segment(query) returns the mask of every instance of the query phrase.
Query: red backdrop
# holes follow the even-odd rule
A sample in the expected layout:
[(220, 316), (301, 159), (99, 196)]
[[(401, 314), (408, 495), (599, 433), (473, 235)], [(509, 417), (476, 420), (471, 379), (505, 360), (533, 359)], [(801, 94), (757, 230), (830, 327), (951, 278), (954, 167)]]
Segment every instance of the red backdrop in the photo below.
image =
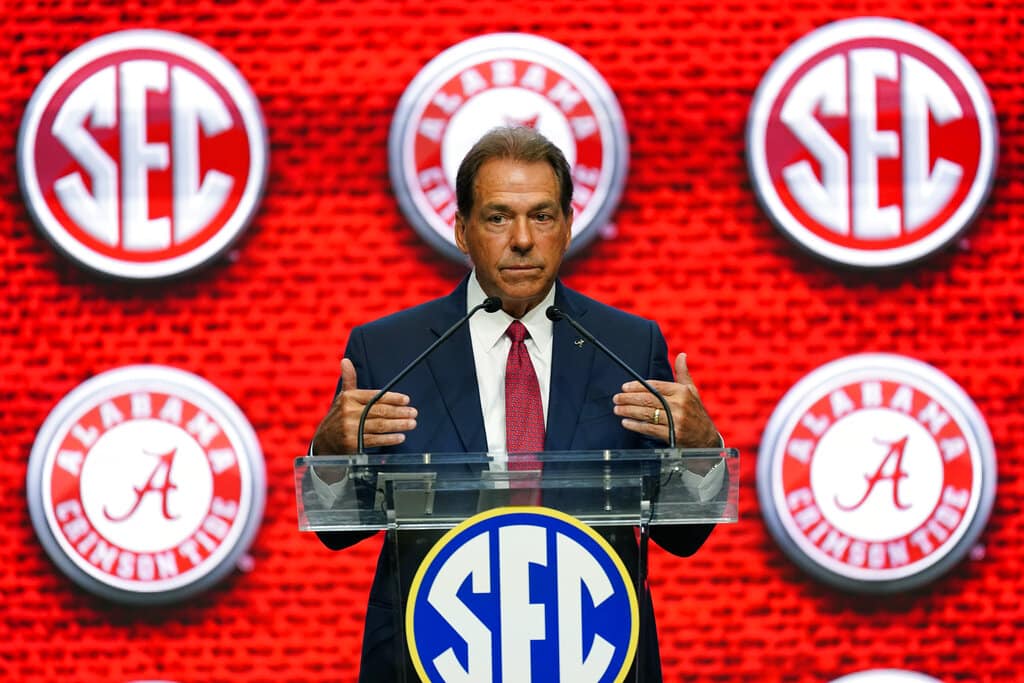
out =
[[(1017, 681), (1024, 670), (1024, 654), (1015, 639), (1024, 622), (1020, 599), (1024, 539), (1018, 523), (1024, 494), (1022, 303), (1024, 232), (1024, 90), (1024, 9), (1018, 1), (797, 3), (788, 9), (734, 2), (430, 2), (152, 2), (145, 6), (57, 1), (5, 9), (0, 19), (5, 67), (0, 70), (0, 259), (5, 303), (0, 322), (0, 526), (6, 530), (0, 548), (0, 674), (6, 680), (353, 681), (365, 601), (379, 539), (334, 554), (297, 529), (291, 472), (333, 392), (339, 356), (351, 326), (449, 291), (463, 271), (425, 245), (399, 214), (387, 177), (387, 132), (395, 105), (412, 76), (437, 53), (465, 38), (492, 31), (522, 31), (549, 37), (580, 53), (603, 74), (619, 98), (631, 136), (631, 167), (613, 238), (594, 244), (563, 269), (567, 283), (591, 296), (660, 321), (673, 353), (685, 350), (705, 401), (729, 443), (742, 451), (741, 522), (718, 528), (698, 555), (686, 561), (656, 552), (652, 569), (667, 680), (823, 681), (866, 668), (909, 668), (949, 681)], [(951, 41), (977, 69), (991, 92), (1000, 125), (999, 171), (992, 196), (976, 223), (955, 246), (919, 265), (883, 274), (840, 271), (797, 251), (771, 226), (754, 201), (744, 162), (744, 127), (751, 96), (767, 66), (793, 41), (830, 20), (870, 14), (909, 19)], [(41, 78), (62, 56), (88, 40), (114, 30), (142, 26), (184, 32), (208, 44), (237, 65), (261, 100), (271, 140), (270, 174), (263, 206), (247, 234), (221, 262), (175, 282), (125, 285), (92, 276), (59, 257), (30, 222), (16, 183), (15, 140), (25, 104)], [(970, 559), (930, 586), (904, 595), (879, 598), (849, 596), (815, 582), (785, 559), (765, 529), (756, 498), (753, 474), (761, 431), (780, 396), (806, 372), (841, 355), (870, 350), (906, 354), (933, 364), (964, 386), (986, 417), (997, 447), (999, 481), (993, 515)], [(237, 401), (257, 431), (266, 455), (269, 491), (265, 519), (245, 569), (188, 604), (144, 611), (110, 605), (77, 589), (51, 565), (32, 531), (25, 500), (26, 463), (37, 430), (54, 404), (79, 383), (102, 370), (133, 363), (166, 363), (207, 377)]]

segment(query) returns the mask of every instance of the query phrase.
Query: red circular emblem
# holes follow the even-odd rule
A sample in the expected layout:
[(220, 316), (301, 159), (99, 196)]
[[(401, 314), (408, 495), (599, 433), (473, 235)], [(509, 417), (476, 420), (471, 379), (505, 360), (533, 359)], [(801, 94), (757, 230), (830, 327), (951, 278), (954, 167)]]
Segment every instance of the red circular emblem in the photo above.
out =
[(164, 31), (134, 30), (110, 34), (89, 42), (70, 53), (47, 74), (34, 93), (24, 114), (18, 144), (18, 170), (26, 203), (39, 228), (58, 249), (83, 266), (106, 275), (135, 279), (163, 278), (189, 271), (217, 257), (237, 239), (255, 213), (267, 175), (267, 137), (258, 102), (241, 74), (219, 54), (189, 37)]
[(945, 40), (915, 25), (893, 19), (865, 18), (839, 21), (807, 35), (784, 52), (770, 68), (756, 91), (748, 119), (747, 156), (754, 187), (769, 217), (796, 243), (833, 262), (854, 266), (875, 267), (899, 265), (921, 259), (948, 244), (974, 220), (991, 188), (996, 170), (997, 132), (993, 107), (982, 80), (961, 54)]
[(58, 404), (41, 429), (31, 455), (28, 479), (30, 512), (39, 538), (55, 562), (74, 580), (97, 594), (127, 602), (170, 602), (202, 590), (231, 570), (259, 527), (265, 494), (264, 467), (256, 436), (242, 414), (226, 396), (203, 379), (177, 369), (157, 366), (131, 366), (103, 373), (79, 386)]
[(942, 683), (937, 679), (920, 673), (907, 670), (891, 669), (872, 669), (849, 674), (833, 680), (831, 683)]
[(426, 241), (446, 255), (461, 262), (466, 258), (455, 246), (453, 224), (456, 211), (455, 176), (463, 157), (484, 133), (498, 126), (523, 125), (533, 127), (561, 149), (572, 170), (574, 223), (570, 255), (590, 242), (611, 217), (623, 190), (628, 163), (628, 140), (618, 100), (600, 74), (574, 51), (547, 39), (525, 34), (491, 34), (466, 40), (439, 54), (418, 73), (404, 93), (395, 113), (389, 137), (390, 172), (395, 193), (405, 216)]
[(973, 403), (954, 382), (933, 367), (908, 358), (884, 354), (862, 354), (824, 365), (800, 381), (781, 401), (767, 427), (759, 456), (758, 492), (769, 528), (785, 551), (800, 565), (820, 578), (845, 588), (878, 592), (900, 590), (930, 581), (964, 556), (985, 526), (994, 496), (995, 460), (990, 433)]

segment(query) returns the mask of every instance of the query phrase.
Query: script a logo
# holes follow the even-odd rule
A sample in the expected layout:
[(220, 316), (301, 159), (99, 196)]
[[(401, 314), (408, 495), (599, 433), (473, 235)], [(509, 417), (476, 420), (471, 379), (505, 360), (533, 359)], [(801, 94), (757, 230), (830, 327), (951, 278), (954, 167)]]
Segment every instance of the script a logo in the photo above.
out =
[(471, 518), (445, 535), (427, 556), (417, 573), (410, 592), (406, 617), (407, 639), (412, 660), (422, 680), (441, 683), (560, 681), (564, 683), (609, 683), (623, 680), (634, 658), (638, 636), (637, 595), (627, 571), (608, 543), (587, 526), (562, 513), (544, 508), (500, 508)]
[(107, 275), (137, 279), (166, 277), (194, 269), (219, 255), (238, 237), (254, 213), (266, 178), (266, 135), (258, 103), (241, 75), (219, 54), (191, 38), (163, 31), (124, 31), (103, 36), (71, 52), (47, 74), (30, 101), (23, 120), (18, 149), (19, 172), (27, 205), (44, 233), (60, 249), (82, 265)]
[[(122, 522), (134, 515), (139, 508), (146, 494), (154, 493), (160, 496), (162, 501), (161, 511), (164, 520), (175, 520), (179, 515), (170, 514), (168, 503), (168, 493), (179, 488), (176, 484), (172, 482), (171, 473), (174, 463), (174, 458), (178, 450), (176, 446), (165, 453), (155, 454), (143, 450), (145, 455), (151, 456), (156, 455), (154, 466), (143, 485), (132, 487), (135, 495), (134, 501), (125, 513), (115, 516), (110, 513), (108, 507), (104, 506), (103, 513), (107, 520), (114, 522)], [(157, 479), (163, 480), (158, 484)]]
[(996, 130), (993, 109), (982, 81), (967, 61), (947, 42), (920, 27), (896, 20), (872, 18), (840, 21), (813, 32), (789, 48), (771, 67), (755, 94), (748, 121), (747, 154), (754, 187), (770, 218), (795, 242), (832, 262), (863, 267), (896, 266), (923, 258), (949, 243), (973, 220), (992, 186), (996, 163)]

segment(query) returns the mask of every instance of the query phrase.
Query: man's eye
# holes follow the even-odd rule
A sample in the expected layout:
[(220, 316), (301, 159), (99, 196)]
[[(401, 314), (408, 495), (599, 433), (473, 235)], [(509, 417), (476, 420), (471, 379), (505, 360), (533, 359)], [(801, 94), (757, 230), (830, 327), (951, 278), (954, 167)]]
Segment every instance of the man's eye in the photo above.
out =
[(539, 222), (549, 222), (553, 220), (553, 216), (550, 214), (544, 213), (540, 213), (535, 215), (535, 220)]
[(499, 214), (495, 214), (487, 217), (487, 221), (492, 224), (501, 225), (507, 222), (507, 217), (503, 215)]

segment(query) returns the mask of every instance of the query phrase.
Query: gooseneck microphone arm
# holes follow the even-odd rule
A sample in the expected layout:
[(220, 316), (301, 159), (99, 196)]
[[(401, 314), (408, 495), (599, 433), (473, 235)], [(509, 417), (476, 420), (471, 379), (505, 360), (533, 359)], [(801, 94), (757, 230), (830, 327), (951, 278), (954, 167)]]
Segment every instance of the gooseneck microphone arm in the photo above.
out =
[(357, 454), (364, 455), (364, 438), (365, 424), (370, 410), (379, 400), (386, 393), (437, 348), (457, 331), (475, 314), (482, 309), (490, 313), (501, 309), (502, 303), (500, 297), (489, 297), (481, 303), (472, 308), (468, 313), (449, 328), (433, 343), (378, 391), (364, 407), (360, 416), (357, 433)]
[(555, 306), (549, 306), (546, 311), (546, 316), (554, 322), (565, 319), (581, 335), (604, 353), (659, 400), (665, 412), (669, 434), (669, 448), (676, 449), (676, 439), (674, 417), (665, 397), (635, 370), (597, 339), (579, 323), (567, 314)]

